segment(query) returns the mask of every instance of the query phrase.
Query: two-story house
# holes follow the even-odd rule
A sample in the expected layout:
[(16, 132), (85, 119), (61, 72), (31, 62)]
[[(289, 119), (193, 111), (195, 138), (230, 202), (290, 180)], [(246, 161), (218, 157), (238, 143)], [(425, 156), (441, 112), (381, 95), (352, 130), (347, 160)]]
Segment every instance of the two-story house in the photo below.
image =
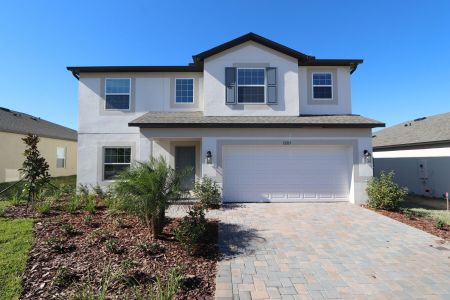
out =
[(365, 186), (372, 174), (371, 153), (371, 129), (385, 124), (352, 113), (351, 92), (351, 75), (362, 61), (358, 59), (317, 59), (255, 34), (250, 33), (193, 56), (193, 63), (186, 66), (139, 66), (67, 67), (79, 81), (78, 183), (107, 185), (114, 179), (114, 175), (135, 160), (146, 160), (151, 156), (163, 156), (176, 170), (189, 167), (193, 170), (183, 183), (185, 188), (192, 188), (194, 180), (206, 176), (211, 177), (223, 186), (223, 202), (249, 202), (344, 201), (359, 203), (366, 201)]

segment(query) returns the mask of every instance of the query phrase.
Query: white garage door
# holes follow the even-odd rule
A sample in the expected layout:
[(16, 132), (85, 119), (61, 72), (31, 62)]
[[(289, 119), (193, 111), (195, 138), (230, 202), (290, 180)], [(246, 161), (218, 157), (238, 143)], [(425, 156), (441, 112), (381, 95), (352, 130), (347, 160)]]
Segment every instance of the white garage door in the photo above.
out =
[(289, 146), (223, 146), (223, 190), (225, 202), (268, 202), (329, 201), (348, 201), (351, 177), (351, 155), (350, 146), (301, 146), (291, 145)]

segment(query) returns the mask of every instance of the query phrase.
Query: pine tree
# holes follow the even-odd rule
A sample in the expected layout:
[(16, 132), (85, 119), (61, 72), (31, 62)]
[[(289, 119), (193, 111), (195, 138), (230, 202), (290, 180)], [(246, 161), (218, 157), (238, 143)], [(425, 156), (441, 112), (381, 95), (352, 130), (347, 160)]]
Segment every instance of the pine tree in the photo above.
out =
[(26, 145), (26, 148), (24, 153), (25, 159), (20, 170), (23, 177), (23, 179), (26, 183), (25, 187), (28, 194), (28, 205), (30, 202), (33, 206), (37, 194), (43, 186), (49, 182), (50, 178), (49, 170), (49, 166), (44, 157), (42, 157), (37, 147), (40, 140), (38, 136), (33, 134), (29, 134), (22, 139)]

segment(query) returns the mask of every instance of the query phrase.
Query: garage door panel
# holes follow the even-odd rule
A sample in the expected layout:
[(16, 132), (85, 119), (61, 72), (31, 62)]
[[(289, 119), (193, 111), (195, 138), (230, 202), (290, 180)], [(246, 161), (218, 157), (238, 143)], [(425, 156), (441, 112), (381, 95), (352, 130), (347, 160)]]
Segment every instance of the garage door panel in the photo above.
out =
[(350, 147), (335, 146), (225, 146), (223, 152), (224, 186), (224, 201), (229, 202), (289, 201), (318, 200), (348, 200), (350, 173)]

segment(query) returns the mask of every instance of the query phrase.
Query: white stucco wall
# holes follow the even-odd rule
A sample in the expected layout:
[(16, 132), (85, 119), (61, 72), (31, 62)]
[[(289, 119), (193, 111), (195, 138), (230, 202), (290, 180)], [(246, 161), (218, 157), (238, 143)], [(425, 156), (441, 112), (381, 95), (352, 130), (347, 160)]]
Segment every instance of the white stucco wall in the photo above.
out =
[(374, 153), (374, 175), (378, 176), (381, 171), (390, 172), (392, 169), (395, 173), (394, 181), (402, 186), (406, 186), (411, 193), (434, 197), (441, 197), (446, 192), (450, 192), (450, 147), (440, 147), (438, 148), (418, 149), (390, 151), (378, 151)]
[[(271, 115), (278, 116), (294, 116), (299, 114), (298, 64), (296, 59), (253, 42), (247, 42), (240, 45), (208, 58), (204, 61), (204, 115), (209, 116), (245, 116), (256, 115), (267, 116)], [(239, 66), (240, 63), (242, 67), (249, 66), (260, 67), (264, 66), (277, 67), (278, 105), (253, 104), (245, 104), (225, 105), (225, 67)]]

